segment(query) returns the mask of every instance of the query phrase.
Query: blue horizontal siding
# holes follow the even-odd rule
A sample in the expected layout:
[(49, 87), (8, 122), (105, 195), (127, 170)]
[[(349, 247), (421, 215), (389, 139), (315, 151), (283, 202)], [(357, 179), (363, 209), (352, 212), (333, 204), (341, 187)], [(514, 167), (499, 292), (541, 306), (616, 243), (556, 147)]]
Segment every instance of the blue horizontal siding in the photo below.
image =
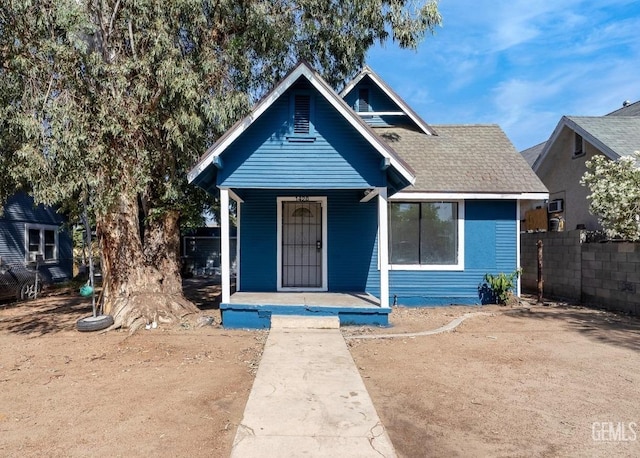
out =
[[(24, 265), (26, 257), (25, 236), (25, 224), (36, 224), (56, 226), (61, 226), (64, 221), (64, 217), (52, 208), (42, 205), (35, 205), (32, 198), (24, 194), (20, 193), (11, 197), (5, 205), (3, 215), (0, 219), (0, 256), (4, 263), (11, 265)], [(73, 256), (72, 237), (68, 230), (60, 230), (58, 234), (58, 261), (41, 265), (39, 270), (46, 281), (63, 281), (71, 278), (73, 266)]]
[[(516, 222), (516, 201), (468, 200), (465, 204), (465, 271), (409, 271), (393, 270), (389, 272), (390, 292), (390, 302), (395, 296), (399, 305), (436, 305), (459, 304), (480, 304), (478, 289), (486, 273), (513, 272), (516, 268), (517, 243)], [(367, 292), (379, 297), (379, 272), (372, 258)]]
[(328, 291), (365, 291), (370, 271), (369, 265), (372, 254), (375, 250), (375, 241), (377, 229), (377, 210), (376, 201), (365, 203), (358, 202), (362, 196), (361, 192), (350, 190), (318, 190), (314, 191), (270, 190), (244, 190), (242, 194), (244, 201), (241, 210), (241, 290), (246, 291), (277, 291), (277, 197), (298, 195), (327, 196), (327, 240), (322, 242), (327, 246), (328, 268)]
[(298, 89), (310, 90), (311, 86), (298, 83), (286, 92), (231, 144), (221, 156), (223, 167), (217, 174), (217, 185), (238, 188), (260, 188), (283, 189), (301, 188), (334, 189), (377, 187), (386, 185), (386, 173), (381, 170), (381, 155), (319, 94), (315, 94), (312, 117), (312, 142), (302, 142), (290, 141), (292, 119), (290, 111), (290, 96)]
[(366, 75), (344, 98), (345, 101), (352, 109), (357, 110), (357, 103), (360, 89), (365, 88), (369, 89), (369, 99), (370, 111), (376, 112), (391, 111), (401, 111), (400, 107), (389, 97)]

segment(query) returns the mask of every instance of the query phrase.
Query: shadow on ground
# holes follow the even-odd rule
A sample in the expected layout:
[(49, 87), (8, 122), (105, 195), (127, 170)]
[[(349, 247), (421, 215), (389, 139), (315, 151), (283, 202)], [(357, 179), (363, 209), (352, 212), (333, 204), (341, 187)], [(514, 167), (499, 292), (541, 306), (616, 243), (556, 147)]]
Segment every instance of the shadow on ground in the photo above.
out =
[(0, 318), (0, 331), (6, 331), (19, 334), (32, 335), (41, 335), (74, 330), (76, 321), (82, 317), (92, 315), (92, 307), (90, 299), (72, 295), (72, 293), (62, 295), (44, 296), (32, 301), (6, 305)]
[(219, 309), (221, 300), (221, 287), (219, 282), (211, 278), (204, 277), (202, 278), (195, 278), (183, 279), (183, 292), (186, 298), (192, 302), (201, 310), (215, 310)]
[[(49, 291), (41, 297), (32, 301), (13, 303), (6, 302), (0, 303), (0, 332), (8, 332), (35, 336), (56, 333), (64, 331), (75, 331), (76, 321), (81, 318), (92, 315), (91, 299), (80, 297), (75, 289), (67, 288), (61, 288)], [(186, 298), (193, 302), (201, 310), (218, 310), (221, 296), (220, 285), (213, 280), (208, 278), (185, 279), (183, 283), (183, 290)]]
[(525, 320), (560, 321), (569, 329), (580, 333), (597, 342), (628, 348), (640, 352), (640, 318), (619, 313), (573, 305), (554, 305), (546, 307), (537, 307), (529, 313), (514, 314), (514, 318)]

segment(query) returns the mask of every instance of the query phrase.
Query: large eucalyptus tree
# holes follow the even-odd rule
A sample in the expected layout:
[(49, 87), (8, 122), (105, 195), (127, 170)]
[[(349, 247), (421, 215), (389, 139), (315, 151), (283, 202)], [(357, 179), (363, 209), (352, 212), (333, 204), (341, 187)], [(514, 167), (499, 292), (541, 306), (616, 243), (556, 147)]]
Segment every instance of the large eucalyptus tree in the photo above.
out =
[(197, 157), (300, 59), (305, 59), (336, 87), (362, 66), (366, 52), (374, 43), (390, 39), (405, 48), (415, 48), (425, 34), (441, 23), (436, 1), (381, 0), (3, 0), (0, 13), (0, 200), (21, 184), (41, 203), (58, 204), (88, 199), (95, 217), (103, 257), (105, 312), (113, 314), (117, 325), (135, 328), (154, 319), (174, 320), (197, 310), (183, 297), (179, 267), (179, 220), (199, 214), (208, 203), (206, 195), (186, 185), (186, 173)]

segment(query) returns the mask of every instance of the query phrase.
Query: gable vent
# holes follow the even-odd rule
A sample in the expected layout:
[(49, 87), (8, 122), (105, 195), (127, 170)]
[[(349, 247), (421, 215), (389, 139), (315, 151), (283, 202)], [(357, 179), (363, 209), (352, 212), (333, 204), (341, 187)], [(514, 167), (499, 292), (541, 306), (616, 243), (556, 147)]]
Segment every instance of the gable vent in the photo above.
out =
[(295, 95), (294, 108), (294, 134), (308, 134), (310, 131), (310, 95), (304, 95), (299, 94)]
[(368, 112), (370, 107), (369, 102), (369, 90), (367, 89), (360, 89), (359, 91), (358, 106), (358, 112)]

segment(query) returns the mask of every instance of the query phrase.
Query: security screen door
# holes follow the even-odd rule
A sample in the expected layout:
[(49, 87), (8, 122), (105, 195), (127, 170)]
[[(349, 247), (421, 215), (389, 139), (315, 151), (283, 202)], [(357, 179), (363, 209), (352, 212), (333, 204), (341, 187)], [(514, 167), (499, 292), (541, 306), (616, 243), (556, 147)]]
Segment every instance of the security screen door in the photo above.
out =
[(322, 202), (306, 201), (282, 201), (282, 207), (282, 267), (282, 288), (322, 288), (323, 265), (322, 267), (323, 249), (322, 230), (323, 226), (322, 215)]

